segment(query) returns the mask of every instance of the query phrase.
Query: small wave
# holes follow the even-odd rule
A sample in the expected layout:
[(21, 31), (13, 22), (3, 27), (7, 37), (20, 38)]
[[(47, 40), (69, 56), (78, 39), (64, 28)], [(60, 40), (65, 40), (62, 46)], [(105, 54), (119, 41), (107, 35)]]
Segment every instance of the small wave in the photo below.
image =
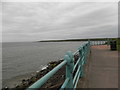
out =
[(48, 66), (49, 65), (42, 65), (37, 69), (40, 69), (36, 71), (37, 73), (42, 70), (46, 69)]
[(47, 68), (48, 66), (49, 65), (44, 65), (46, 66), (43, 66), (41, 70), (43, 70)]

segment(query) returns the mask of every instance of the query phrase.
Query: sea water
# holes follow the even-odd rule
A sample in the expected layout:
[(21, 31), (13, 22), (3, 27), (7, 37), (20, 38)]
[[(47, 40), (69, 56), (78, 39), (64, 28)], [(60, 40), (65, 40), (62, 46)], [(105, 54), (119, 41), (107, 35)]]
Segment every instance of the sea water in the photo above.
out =
[(48, 62), (53, 61), (59, 60), (63, 58), (66, 52), (69, 51), (75, 52), (77, 49), (83, 42), (10, 42), (8, 43), (2, 43), (2, 75), (3, 87), (7, 87), (6, 86), (10, 87), (14, 87), (15, 85), (15, 84), (19, 83), (22, 78), (24, 78), (28, 77), (35, 72), (41, 70)]

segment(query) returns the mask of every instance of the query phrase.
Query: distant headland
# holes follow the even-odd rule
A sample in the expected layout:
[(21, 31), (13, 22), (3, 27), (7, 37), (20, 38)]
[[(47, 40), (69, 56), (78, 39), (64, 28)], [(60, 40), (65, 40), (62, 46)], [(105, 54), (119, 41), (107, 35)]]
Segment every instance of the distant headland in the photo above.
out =
[[(108, 38), (92, 38), (88, 39), (72, 39), (60, 40), (49, 40), (37, 41), (38, 42), (64, 42), (77, 41), (86, 41), (90, 40), (94, 41), (99, 40), (107, 40)], [(109, 38), (110, 39), (117, 39), (115, 38)]]

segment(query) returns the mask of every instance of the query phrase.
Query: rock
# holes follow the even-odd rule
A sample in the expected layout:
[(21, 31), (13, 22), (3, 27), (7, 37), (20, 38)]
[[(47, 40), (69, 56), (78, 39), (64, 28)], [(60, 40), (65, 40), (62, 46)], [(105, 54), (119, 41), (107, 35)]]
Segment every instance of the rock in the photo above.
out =
[(23, 83), (27, 80), (23, 79), (22, 82)]
[(5, 88), (2, 88), (2, 90), (9, 90), (9, 87), (6, 86)]
[(14, 88), (19, 88), (21, 86), (18, 85)]

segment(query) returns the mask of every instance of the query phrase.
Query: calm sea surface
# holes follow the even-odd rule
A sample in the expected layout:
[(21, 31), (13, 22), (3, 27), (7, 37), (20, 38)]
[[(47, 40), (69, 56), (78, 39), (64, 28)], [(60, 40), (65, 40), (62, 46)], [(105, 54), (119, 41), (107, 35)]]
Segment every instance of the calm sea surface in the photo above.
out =
[(31, 73), (35, 72), (39, 70), (41, 70), (41, 68), (49, 62), (51, 61), (55, 61), (63, 58), (65, 54), (67, 51), (71, 51), (73, 52), (77, 50), (77, 48), (84, 42), (14, 42), (12, 43), (3, 43), (2, 46), (2, 67), (3, 83), (3, 87), (7, 86), (11, 87), (13, 84), (14, 86), (17, 81), (19, 82), (22, 79), (20, 78), (27, 76), (27, 78), (30, 74)]

